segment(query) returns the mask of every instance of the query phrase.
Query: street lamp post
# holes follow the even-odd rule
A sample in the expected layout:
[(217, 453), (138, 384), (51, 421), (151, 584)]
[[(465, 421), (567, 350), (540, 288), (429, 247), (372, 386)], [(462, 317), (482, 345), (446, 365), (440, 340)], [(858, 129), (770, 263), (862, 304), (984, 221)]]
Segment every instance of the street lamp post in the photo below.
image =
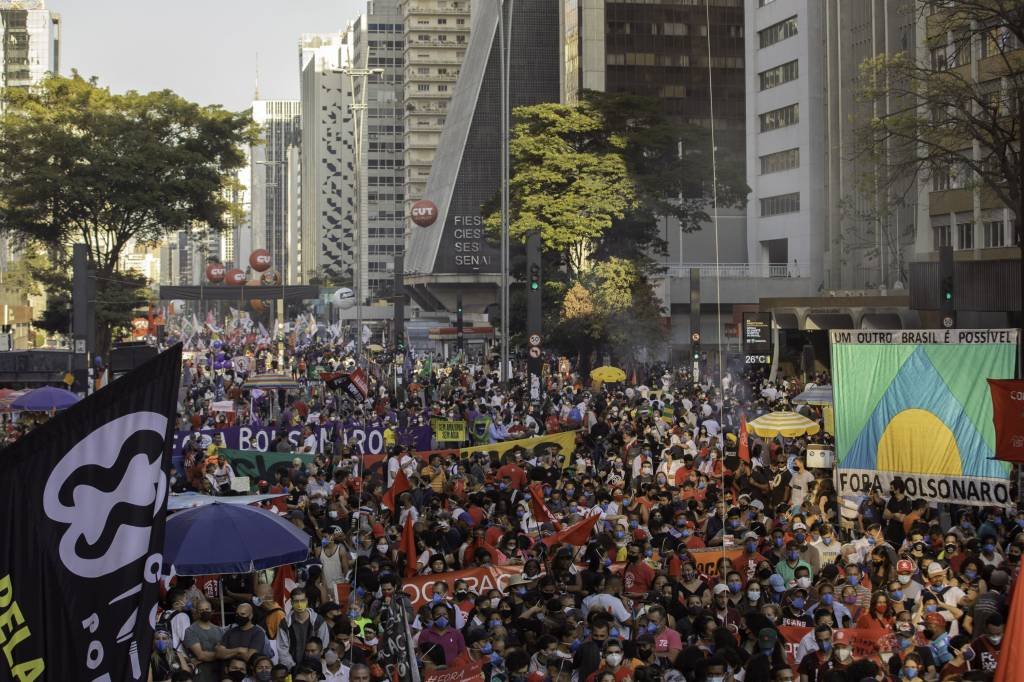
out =
[(509, 195), (510, 173), (509, 144), (510, 110), (509, 79), (511, 56), (511, 35), (514, 0), (508, 0), (509, 14), (506, 33), (505, 8), (505, 0), (497, 0), (499, 10), (498, 21), (499, 43), (499, 70), (501, 147), (501, 274), (500, 278), (501, 336), (501, 362), (500, 379), (507, 384), (511, 379), (509, 367), (509, 286), (510, 282), (509, 263)]

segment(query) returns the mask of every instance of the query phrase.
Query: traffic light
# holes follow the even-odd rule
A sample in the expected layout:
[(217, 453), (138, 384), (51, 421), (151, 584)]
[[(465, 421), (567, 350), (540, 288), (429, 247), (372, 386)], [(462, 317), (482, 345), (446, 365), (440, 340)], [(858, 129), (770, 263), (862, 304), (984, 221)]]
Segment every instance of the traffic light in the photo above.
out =
[(535, 263), (530, 265), (529, 282), (529, 287), (531, 291), (539, 290), (541, 286), (541, 278), (540, 265)]
[(456, 310), (456, 322), (457, 342), (458, 350), (461, 351), (464, 349), (464, 319), (463, 298), (461, 293), (457, 293)]
[(955, 268), (952, 247), (944, 246), (939, 249), (939, 293), (938, 307), (942, 326), (947, 329), (955, 327), (956, 323), (955, 286)]
[(942, 300), (949, 302), (953, 301), (953, 276), (942, 278), (941, 291), (942, 289)]

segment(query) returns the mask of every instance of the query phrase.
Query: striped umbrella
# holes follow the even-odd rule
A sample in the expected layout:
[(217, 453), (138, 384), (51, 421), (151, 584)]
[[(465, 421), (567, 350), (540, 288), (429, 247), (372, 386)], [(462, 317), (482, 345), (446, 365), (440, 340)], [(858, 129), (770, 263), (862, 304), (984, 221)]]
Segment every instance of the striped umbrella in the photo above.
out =
[(748, 430), (762, 437), (774, 437), (779, 435), (792, 438), (808, 434), (816, 434), (820, 429), (818, 423), (794, 412), (780, 411), (763, 415), (747, 423)]

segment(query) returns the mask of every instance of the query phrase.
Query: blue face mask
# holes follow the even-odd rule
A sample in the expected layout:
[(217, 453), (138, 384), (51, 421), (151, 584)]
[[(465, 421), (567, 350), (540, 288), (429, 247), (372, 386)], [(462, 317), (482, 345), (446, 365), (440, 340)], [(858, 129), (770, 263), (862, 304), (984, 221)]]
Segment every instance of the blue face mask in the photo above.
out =
[(818, 646), (821, 651), (827, 653), (831, 651), (832, 647), (832, 641), (819, 641)]
[(728, 524), (729, 528), (734, 529), (738, 527), (739, 525), (739, 521), (735, 519), (730, 519), (729, 521), (728, 519)]
[(972, 581), (977, 578), (977, 571), (973, 570), (967, 570), (963, 573), (967, 579)]
[(438, 628), (443, 629), (447, 627), (449, 622), (447, 616), (443, 616), (434, 620), (434, 625)]
[(655, 623), (651, 622), (649, 622), (646, 627), (647, 632), (650, 633), (654, 633), (656, 632), (658, 627)]
[(871, 537), (867, 538), (869, 546), (873, 546), (877, 543), (876, 542), (875, 538)]
[(492, 628), (496, 628), (501, 626), (503, 622), (499, 619), (492, 619), (490, 622), (490, 627)]
[(350, 619), (355, 619), (359, 617), (359, 613), (358, 611), (353, 609), (348, 612), (348, 615)]
[(617, 539), (623, 539), (625, 536), (625, 532), (623, 531), (616, 531), (613, 536)]
[(1020, 527), (1024, 528), (1024, 518), (1021, 518), (1017, 519), (1017, 525)]
[(552, 492), (552, 488), (549, 486), (544, 486), (543, 491), (545, 496), (549, 496)]
[(914, 641), (910, 638), (906, 638), (900, 637), (899, 639), (900, 647), (903, 649), (908, 648)]
[(824, 545), (828, 546), (832, 544), (832, 538), (830, 537), (825, 537), (821, 539)]
[(653, 550), (649, 549), (645, 550), (644, 555), (647, 558), (651, 558), (653, 555)]
[(525, 511), (521, 509), (517, 509), (516, 512), (516, 516), (519, 518), (523, 518), (525, 515)]
[(505, 490), (508, 486), (505, 482), (501, 482), (500, 484), (499, 482), (499, 489), (501, 490)]
[(488, 655), (493, 652), (493, 648), (492, 644), (488, 642), (484, 644), (480, 647), (480, 652), (483, 654)]
[(738, 593), (742, 587), (741, 583), (735, 582), (729, 582), (728, 587), (729, 591), (734, 594)]
[(609, 637), (612, 639), (618, 639), (620, 636), (620, 631), (616, 628), (612, 628), (609, 633)]
[(931, 604), (925, 606), (925, 612), (928, 613), (933, 613), (937, 611), (937, 605)]
[(570, 645), (570, 651), (574, 652), (574, 653), (578, 650), (582, 643), (579, 639), (575, 639)]
[(791, 550), (787, 552), (787, 558), (791, 561), (796, 561), (799, 557), (799, 552), (795, 550)]
[(918, 668), (903, 668), (903, 675), (908, 679), (915, 679), (918, 674)]
[(690, 537), (691, 533), (690, 529), (685, 529), (681, 531), (681, 533), (682, 537), (686, 538)]
[(629, 522), (629, 527), (632, 529), (637, 529), (639, 525), (638, 521), (632, 518)]
[(603, 566), (608, 567), (612, 565), (612, 561), (610, 558), (606, 557), (603, 561)]
[(752, 554), (756, 552), (757, 546), (757, 542), (748, 542), (744, 545), (748, 554)]
[(895, 601), (903, 601), (903, 594), (902, 590), (897, 590), (890, 593), (891, 599)]
[(624, 498), (623, 500), (623, 504), (624, 506), (628, 506), (632, 504), (632, 498)]
[(992, 523), (997, 526), (1003, 525), (1002, 524), (1002, 517), (993, 517)]
[(783, 538), (781, 537), (776, 537), (774, 540), (774, 544), (777, 548), (781, 548), (783, 546), (784, 542)]
[(431, 598), (431, 602), (434, 604), (440, 603), (442, 601), (443, 597), (440, 595), (435, 593)]
[(831, 593), (824, 593), (821, 597), (821, 601), (825, 606), (829, 606), (833, 605), (834, 601), (834, 595)]
[(517, 587), (515, 590), (516, 594), (520, 596), (524, 596), (527, 592), (528, 591), (526, 587)]
[(797, 543), (798, 543), (802, 544), (807, 536), (803, 533), (801, 532), (797, 532), (794, 537)]
[(800, 597), (796, 597), (792, 599), (792, 605), (796, 610), (801, 610), (805, 607), (805, 602), (804, 598)]
[(168, 648), (169, 641), (164, 639), (155, 640), (155, 647), (157, 651), (162, 653), (166, 651)]
[(860, 580), (859, 576), (852, 575), (847, 577), (847, 581), (849, 585), (855, 586), (859, 585)]
[(993, 544), (985, 544), (983, 547), (983, 551), (990, 554), (993, 553), (995, 548)]

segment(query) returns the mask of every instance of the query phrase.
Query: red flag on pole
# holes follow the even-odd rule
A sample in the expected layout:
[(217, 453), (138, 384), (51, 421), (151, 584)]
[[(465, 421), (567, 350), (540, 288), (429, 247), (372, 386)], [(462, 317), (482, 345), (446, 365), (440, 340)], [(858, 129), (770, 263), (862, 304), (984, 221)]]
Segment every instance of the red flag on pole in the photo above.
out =
[(750, 462), (749, 441), (746, 418), (745, 413), (741, 413), (739, 433), (738, 436), (738, 456), (741, 461)]
[(406, 558), (405, 573), (405, 577), (410, 577), (416, 575), (417, 569), (417, 561), (418, 553), (416, 549), (415, 534), (413, 524), (412, 514), (407, 514), (402, 533), (400, 544), (400, 549), (404, 554)]
[(395, 478), (393, 485), (384, 493), (381, 504), (389, 509), (393, 512), (397, 510), (397, 498), (403, 493), (410, 490), (411, 486), (403, 470), (399, 470)]
[(1001, 650), (995, 673), (994, 682), (1016, 682), (1024, 679), (1024, 657), (1017, 656), (1013, 653), (1019, 650), (1019, 645), (1024, 646), (1024, 590), (1018, 583), (1013, 591), (1009, 614), (1007, 620)]
[(993, 418), (996, 435), (995, 459), (1017, 463), (1024, 463), (1024, 380), (1004, 380), (988, 379), (993, 407)]
[(552, 515), (546, 506), (543, 496), (542, 485), (538, 482), (534, 482), (529, 486), (530, 500), (529, 502), (532, 516), (539, 523), (543, 523), (550, 522), (554, 524), (556, 531), (561, 530), (561, 525)]
[(600, 517), (600, 514), (594, 514), (562, 531), (556, 533), (543, 539), (542, 542), (549, 547), (559, 543), (567, 543), (576, 546), (582, 546), (586, 544), (593, 529)]

